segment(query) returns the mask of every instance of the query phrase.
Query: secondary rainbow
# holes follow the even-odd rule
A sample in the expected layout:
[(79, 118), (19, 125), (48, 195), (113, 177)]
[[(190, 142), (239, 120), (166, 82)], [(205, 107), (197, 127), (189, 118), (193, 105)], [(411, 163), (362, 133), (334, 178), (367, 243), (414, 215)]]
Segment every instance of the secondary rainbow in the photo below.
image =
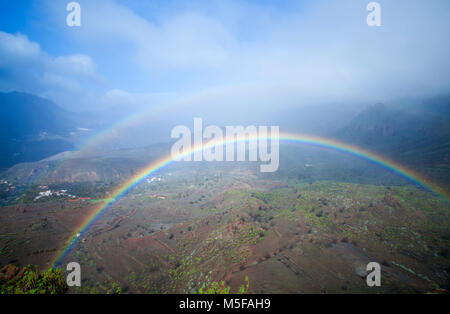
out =
[[(111, 198), (98, 204), (91, 214), (81, 223), (67, 243), (58, 254), (52, 263), (52, 267), (57, 267), (77, 242), (101, 216), (118, 200), (134, 187), (147, 177), (161, 170), (176, 160), (192, 154), (199, 151), (221, 145), (231, 144), (244, 141), (248, 141), (264, 139), (270, 140), (272, 136), (262, 137), (255, 136), (251, 138), (245, 137), (239, 137), (229, 141), (223, 140), (213, 140), (199, 147), (193, 147), (189, 150), (174, 156), (170, 154), (162, 158), (152, 162), (115, 189), (112, 193)], [(405, 178), (411, 182), (437, 194), (442, 197), (447, 201), (450, 200), (450, 196), (448, 191), (437, 185), (418, 173), (382, 156), (356, 146), (332, 139), (304, 134), (282, 133), (278, 136), (280, 141), (307, 144), (327, 148), (346, 153), (365, 159)]]

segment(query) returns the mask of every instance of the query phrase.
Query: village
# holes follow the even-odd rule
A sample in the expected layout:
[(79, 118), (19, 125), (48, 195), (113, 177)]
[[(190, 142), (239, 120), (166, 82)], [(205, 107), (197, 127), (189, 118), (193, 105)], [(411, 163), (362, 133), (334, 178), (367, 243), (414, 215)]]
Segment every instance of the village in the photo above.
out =
[[(3, 192), (13, 192), (16, 188), (12, 183), (7, 181), (8, 180), (0, 179), (0, 184), (2, 188), (2, 193)], [(4, 188), (6, 189), (3, 190), (3, 188)]]
[(39, 186), (38, 189), (42, 190), (44, 190), (39, 192), (37, 196), (32, 200), (37, 201), (43, 198), (56, 197), (65, 197), (70, 198), (69, 200), (70, 202), (79, 201), (87, 201), (91, 199), (87, 197), (85, 197), (81, 198), (71, 194), (65, 189), (57, 190), (52, 191), (48, 186), (44, 185), (43, 186)]

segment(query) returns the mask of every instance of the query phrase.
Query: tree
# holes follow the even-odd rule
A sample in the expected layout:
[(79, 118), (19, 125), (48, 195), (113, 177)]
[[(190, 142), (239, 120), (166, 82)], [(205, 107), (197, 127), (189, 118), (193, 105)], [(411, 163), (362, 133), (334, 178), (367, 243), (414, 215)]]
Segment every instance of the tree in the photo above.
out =
[(40, 274), (37, 266), (27, 265), (23, 271), (23, 275), (18, 278), (17, 277), (12, 279), (0, 286), (0, 294), (64, 294), (68, 289), (67, 283), (65, 281), (61, 269), (50, 269)]

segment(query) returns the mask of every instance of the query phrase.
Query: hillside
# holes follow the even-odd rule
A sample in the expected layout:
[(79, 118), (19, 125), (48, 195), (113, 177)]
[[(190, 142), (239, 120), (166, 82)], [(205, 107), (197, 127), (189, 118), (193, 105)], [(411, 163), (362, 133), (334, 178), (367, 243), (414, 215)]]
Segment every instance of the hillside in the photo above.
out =
[(336, 137), (342, 140), (382, 154), (418, 170), (446, 184), (450, 177), (449, 161), (450, 157), (450, 104), (449, 98), (442, 98), (409, 108), (391, 108), (383, 104), (376, 104), (367, 108), (358, 115), (345, 127), (338, 132)]
[(53, 102), (34, 95), (16, 92), (9, 93), (0, 93), (0, 143), (2, 147), (2, 153), (0, 157), (0, 168), (7, 168), (18, 163), (37, 161), (64, 151), (73, 149), (77, 141), (88, 131), (92, 124), (86, 114), (69, 112), (63, 109)]

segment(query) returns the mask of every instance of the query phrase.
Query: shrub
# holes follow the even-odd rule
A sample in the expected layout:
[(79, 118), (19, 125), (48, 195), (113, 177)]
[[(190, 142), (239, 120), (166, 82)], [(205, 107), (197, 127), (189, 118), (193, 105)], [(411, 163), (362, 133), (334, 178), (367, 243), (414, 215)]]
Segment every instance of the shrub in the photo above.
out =
[[(230, 292), (230, 287), (223, 281), (219, 282), (215, 282), (211, 283), (208, 287), (202, 286), (198, 291), (199, 294), (229, 294)], [(249, 286), (249, 280), (247, 275), (245, 278), (245, 284), (242, 285), (239, 289), (237, 293), (241, 294), (245, 294), (248, 292)]]
[(50, 269), (40, 274), (37, 266), (27, 265), (23, 271), (23, 275), (19, 278), (14, 278), (0, 287), (0, 293), (3, 294), (63, 294), (67, 291), (68, 287), (64, 279), (61, 269)]

